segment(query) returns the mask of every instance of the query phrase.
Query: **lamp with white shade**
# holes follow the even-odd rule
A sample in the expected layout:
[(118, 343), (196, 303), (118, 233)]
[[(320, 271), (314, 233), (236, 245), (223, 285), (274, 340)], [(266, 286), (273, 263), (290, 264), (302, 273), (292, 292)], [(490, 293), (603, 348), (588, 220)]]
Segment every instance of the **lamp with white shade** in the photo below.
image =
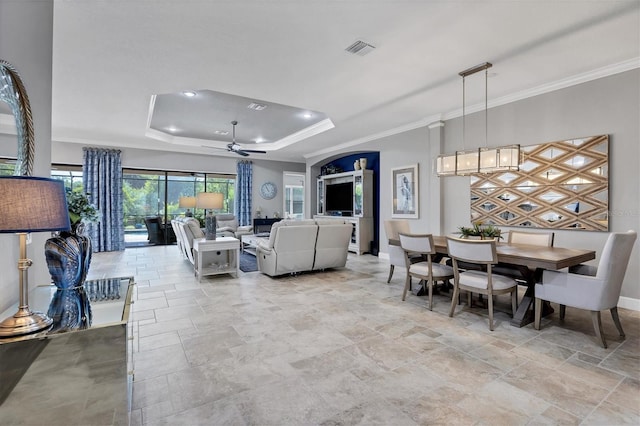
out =
[(216, 240), (216, 219), (213, 214), (213, 210), (223, 208), (223, 193), (214, 193), (202, 192), (197, 194), (196, 199), (196, 208), (208, 209), (209, 210), (205, 218), (205, 239), (210, 240)]
[(22, 177), (0, 177), (0, 233), (16, 233), (19, 237), (19, 258), (18, 262), (19, 276), (19, 302), (18, 311), (12, 316), (0, 322), (0, 337), (9, 337), (33, 333), (50, 327), (53, 320), (43, 313), (30, 311), (28, 303), (28, 269), (33, 263), (31, 259), (27, 258), (27, 234), (31, 232), (45, 232), (71, 230), (64, 185), (62, 181), (52, 179), (20, 176)]
[(192, 211), (189, 209), (197, 207), (196, 206), (196, 197), (192, 196), (180, 196), (179, 199), (179, 208), (186, 208), (185, 215), (185, 217), (192, 217), (193, 215)]

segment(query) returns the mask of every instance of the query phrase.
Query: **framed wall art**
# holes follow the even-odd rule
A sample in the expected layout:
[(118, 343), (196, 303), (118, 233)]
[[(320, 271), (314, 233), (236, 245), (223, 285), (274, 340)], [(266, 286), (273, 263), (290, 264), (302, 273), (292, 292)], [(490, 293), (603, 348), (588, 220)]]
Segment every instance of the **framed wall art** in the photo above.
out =
[(391, 168), (392, 174), (392, 218), (419, 218), (419, 209), (418, 164), (408, 166), (395, 168)]

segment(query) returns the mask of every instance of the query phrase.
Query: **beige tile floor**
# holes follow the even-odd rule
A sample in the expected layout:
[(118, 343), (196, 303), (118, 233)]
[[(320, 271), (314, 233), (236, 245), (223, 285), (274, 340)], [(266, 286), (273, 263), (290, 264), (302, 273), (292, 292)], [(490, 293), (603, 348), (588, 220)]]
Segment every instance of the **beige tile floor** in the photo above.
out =
[(95, 253), (89, 278), (133, 275), (137, 283), (133, 304), (135, 381), (133, 390), (132, 425), (290, 425), (543, 424), (640, 424), (640, 313), (621, 309), (620, 316), (628, 338), (622, 342), (608, 314), (602, 316), (609, 349), (598, 346), (588, 313), (569, 308), (563, 325), (555, 314), (544, 320), (542, 331), (509, 326), (508, 300), (499, 305), (496, 330), (489, 332), (486, 310), (459, 305), (453, 319), (447, 316), (450, 300), (447, 294), (435, 296), (433, 313), (426, 309), (426, 298), (409, 295), (404, 303), (400, 301), (405, 271), (397, 268), (391, 284), (386, 284), (388, 263), (375, 257), (350, 255), (345, 269), (272, 279), (257, 272), (241, 273), (239, 278), (219, 276), (196, 282), (190, 263), (180, 257), (176, 246), (157, 246), (116, 253)]

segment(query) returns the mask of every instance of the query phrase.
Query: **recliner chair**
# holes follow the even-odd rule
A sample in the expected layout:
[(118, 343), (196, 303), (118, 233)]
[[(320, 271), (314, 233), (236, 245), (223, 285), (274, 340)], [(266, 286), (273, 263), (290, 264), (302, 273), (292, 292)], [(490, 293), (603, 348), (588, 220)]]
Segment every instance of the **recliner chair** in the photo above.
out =
[(217, 226), (216, 230), (216, 234), (220, 236), (229, 236), (234, 237), (240, 239), (241, 235), (247, 235), (253, 232), (253, 226), (239, 226), (237, 219), (234, 214), (217, 214), (216, 217)]

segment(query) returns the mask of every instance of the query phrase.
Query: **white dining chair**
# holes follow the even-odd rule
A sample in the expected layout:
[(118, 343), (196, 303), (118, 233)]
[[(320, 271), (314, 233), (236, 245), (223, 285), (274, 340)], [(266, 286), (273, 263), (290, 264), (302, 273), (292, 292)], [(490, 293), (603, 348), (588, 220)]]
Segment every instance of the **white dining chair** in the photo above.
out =
[(535, 292), (536, 302), (534, 327), (539, 331), (541, 318), (541, 301), (544, 300), (560, 304), (560, 319), (564, 319), (566, 306), (574, 307), (591, 311), (592, 320), (596, 335), (602, 343), (603, 347), (607, 348), (602, 326), (600, 311), (609, 309), (620, 336), (624, 339), (625, 335), (618, 316), (617, 306), (623, 281), (629, 260), (637, 235), (635, 231), (610, 233), (601, 255), (599, 263), (597, 268), (581, 265), (566, 272), (545, 270), (542, 276), (542, 282), (535, 285)]
[[(533, 245), (543, 247), (553, 247), (555, 233), (551, 232), (527, 232), (517, 230), (519, 231), (510, 231), (508, 235), (507, 242), (509, 244), (518, 244)], [(525, 272), (520, 268), (513, 266), (503, 264), (499, 264), (493, 268), (493, 272), (499, 274), (508, 276), (517, 280), (522, 285), (528, 285), (527, 277), (531, 275), (533, 277), (532, 273), (527, 273), (525, 266)]]
[[(512, 313), (515, 314), (517, 307), (517, 282), (512, 278), (492, 273), (492, 266), (498, 262), (497, 257), (495, 240), (472, 240), (447, 237), (448, 252), (453, 262), (454, 276), (454, 291), (449, 316), (453, 317), (460, 290), (466, 290), (468, 294), (468, 303), (470, 308), (472, 303), (472, 293), (477, 293), (487, 295), (489, 318), (489, 328), (492, 332), (494, 328), (493, 319), (493, 295), (511, 293)], [(468, 263), (476, 264), (486, 267), (486, 271), (474, 270), (461, 271), (458, 265), (458, 261)]]
[[(405, 267), (405, 251), (398, 245), (391, 244), (391, 240), (399, 241), (399, 234), (401, 233), (410, 234), (410, 228), (409, 221), (405, 219), (401, 220), (385, 220), (384, 223), (385, 233), (388, 240), (388, 250), (390, 266), (387, 283), (390, 283), (394, 272), (395, 266)], [(414, 262), (422, 260), (419, 254), (410, 254), (410, 259)]]
[[(408, 290), (409, 290), (412, 276), (425, 282), (425, 285), (428, 290), (429, 310), (432, 310), (433, 302), (433, 287), (437, 281), (441, 281), (447, 284), (454, 276), (453, 269), (449, 266), (442, 264), (432, 262), (432, 257), (436, 252), (433, 240), (433, 236), (429, 234), (419, 235), (400, 233), (399, 236), (401, 247), (404, 253), (405, 265), (407, 272), (402, 299), (404, 302)], [(418, 262), (414, 262), (412, 256), (416, 254), (420, 254), (426, 260)]]
[(527, 232), (517, 230), (519, 231), (510, 231), (509, 233), (507, 242), (510, 244), (520, 244), (533, 245), (547, 247), (553, 247), (554, 239), (554, 232)]

